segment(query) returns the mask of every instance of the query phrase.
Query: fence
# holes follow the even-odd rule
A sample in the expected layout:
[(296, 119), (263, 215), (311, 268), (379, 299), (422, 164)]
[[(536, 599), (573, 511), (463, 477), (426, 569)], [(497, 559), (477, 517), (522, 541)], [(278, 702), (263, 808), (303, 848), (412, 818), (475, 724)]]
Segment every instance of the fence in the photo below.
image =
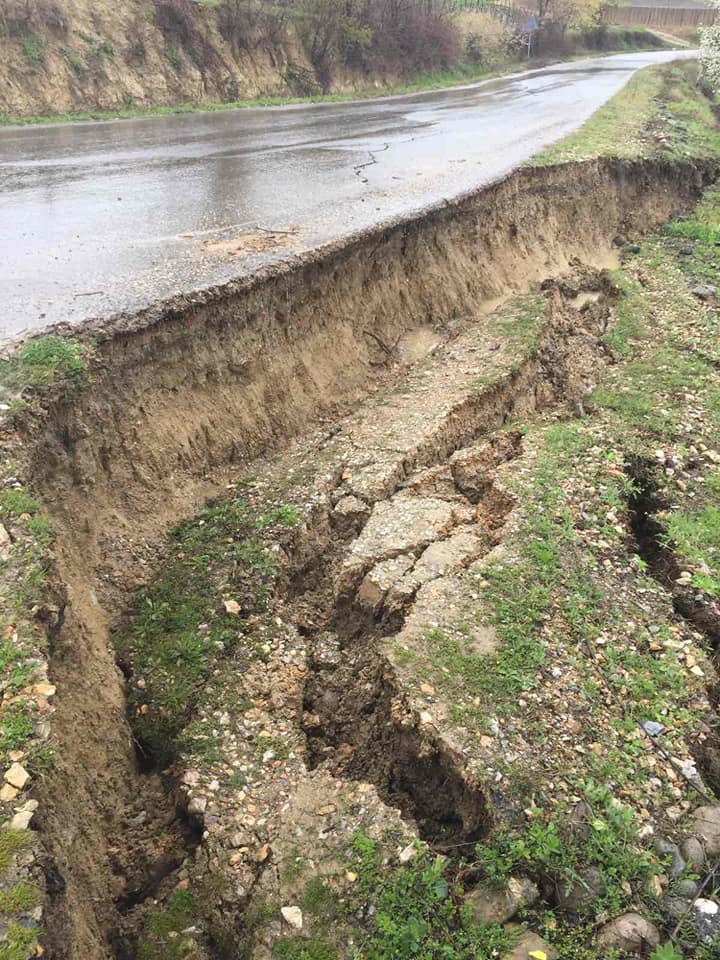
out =
[(692, 8), (649, 6), (619, 6), (606, 8), (604, 20), (609, 23), (632, 26), (636, 25), (651, 28), (673, 27), (678, 28), (691, 28), (710, 25), (715, 21), (716, 11), (711, 8)]

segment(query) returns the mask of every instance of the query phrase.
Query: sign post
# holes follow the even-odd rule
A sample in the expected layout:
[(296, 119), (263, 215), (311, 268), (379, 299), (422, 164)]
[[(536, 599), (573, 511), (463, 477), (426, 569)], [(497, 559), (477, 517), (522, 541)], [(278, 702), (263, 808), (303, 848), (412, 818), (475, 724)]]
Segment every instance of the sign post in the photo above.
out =
[(528, 35), (528, 59), (530, 59), (533, 34), (539, 29), (537, 18), (532, 13), (529, 17), (525, 28)]

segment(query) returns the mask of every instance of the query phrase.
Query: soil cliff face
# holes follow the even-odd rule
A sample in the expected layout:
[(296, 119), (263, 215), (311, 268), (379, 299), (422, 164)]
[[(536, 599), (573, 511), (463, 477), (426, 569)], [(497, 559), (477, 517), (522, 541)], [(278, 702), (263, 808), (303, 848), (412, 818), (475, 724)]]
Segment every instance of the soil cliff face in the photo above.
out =
[[(217, 7), (189, 4), (186, 17), (178, 17), (174, 11), (183, 9), (182, 4), (155, 4), (150, 0), (129, 0), (117, 5), (105, 0), (8, 0), (0, 5), (0, 113), (16, 116), (45, 115), (75, 111), (123, 109), (204, 101), (221, 102), (275, 95), (304, 95), (320, 89), (293, 22), (282, 18), (256, 24), (224, 22)], [(368, 87), (368, 79), (346, 72), (333, 78), (337, 88), (351, 89), (355, 83)]]

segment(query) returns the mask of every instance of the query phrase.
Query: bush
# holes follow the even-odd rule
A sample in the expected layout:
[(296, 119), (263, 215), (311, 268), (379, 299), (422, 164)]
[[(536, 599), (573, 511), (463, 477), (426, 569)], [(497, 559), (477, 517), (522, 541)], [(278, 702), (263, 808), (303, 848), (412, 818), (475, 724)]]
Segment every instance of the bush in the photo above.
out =
[(218, 11), (218, 24), (220, 32), (224, 39), (231, 44), (235, 52), (251, 49), (262, 42), (277, 44), (282, 39), (290, 12), (287, 7), (263, 3), (258, 0), (224, 0)]
[(701, 30), (700, 36), (701, 42), (701, 51), (700, 55), (701, 75), (704, 83), (717, 95), (720, 91), (720, 25), (716, 24)]
[(331, 85), (333, 64), (338, 61), (367, 69), (398, 68), (407, 74), (447, 67), (460, 55), (460, 38), (449, 9), (442, 0), (409, 0), (402, 4), (385, 0), (301, 0), (297, 12), (302, 40), (323, 90), (328, 90)]
[(195, 32), (193, 0), (155, 0), (156, 18), (157, 25), (168, 40), (188, 51), (192, 48)]
[(486, 12), (480, 11), (467, 11), (456, 17), (455, 22), (465, 58), (475, 63), (492, 64), (501, 59), (508, 49), (510, 37), (510, 33), (500, 20)]

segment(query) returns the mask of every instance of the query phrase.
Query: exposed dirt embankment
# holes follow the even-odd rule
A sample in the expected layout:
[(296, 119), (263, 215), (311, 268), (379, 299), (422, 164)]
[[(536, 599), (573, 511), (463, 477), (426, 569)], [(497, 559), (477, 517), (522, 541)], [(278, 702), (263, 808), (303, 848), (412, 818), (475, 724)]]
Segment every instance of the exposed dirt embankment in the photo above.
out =
[[(91, 384), (71, 398), (53, 403), (36, 421), (27, 440), (28, 477), (44, 500), (57, 534), (57, 574), (67, 589), (68, 602), (51, 651), (51, 678), (58, 688), (54, 725), (58, 748), (54, 772), (42, 786), (39, 824), (52, 864), (46, 925), (50, 932), (48, 956), (93, 960), (113, 955), (108, 938), (117, 925), (114, 901), (153, 872), (172, 869), (173, 852), (184, 839), (158, 779), (140, 775), (125, 715), (124, 688), (109, 643), (109, 631), (131, 589), (143, 581), (150, 543), (223, 484), (223, 470), (230, 464), (242, 465), (348, 406), (388, 378), (380, 342), (391, 347), (402, 334), (430, 325), (446, 337), (482, 319), (482, 303), (523, 289), (574, 264), (601, 265), (618, 235), (628, 237), (655, 227), (694, 200), (714, 171), (688, 163), (594, 161), (569, 167), (517, 172), (498, 184), (411, 220), (381, 228), (245, 281), (84, 331), (96, 339)], [(152, 868), (143, 862), (148, 847), (133, 838), (156, 836)]]

